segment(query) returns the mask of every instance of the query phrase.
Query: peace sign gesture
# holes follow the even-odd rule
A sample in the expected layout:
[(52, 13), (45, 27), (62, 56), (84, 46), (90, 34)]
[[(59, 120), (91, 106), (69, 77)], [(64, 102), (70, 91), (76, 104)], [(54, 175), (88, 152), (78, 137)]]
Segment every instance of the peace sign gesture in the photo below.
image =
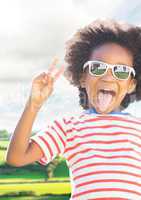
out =
[(58, 63), (58, 59), (56, 58), (55, 58), (49, 67), (48, 72), (44, 72), (39, 75), (33, 79), (32, 86), (32, 88), (30, 98), (30, 102), (36, 109), (40, 108), (45, 101), (46, 100), (48, 99), (51, 94), (53, 90), (53, 86), (55, 81), (59, 78), (62, 73), (63, 75), (64, 70), (64, 66), (62, 66), (58, 69), (56, 65)]

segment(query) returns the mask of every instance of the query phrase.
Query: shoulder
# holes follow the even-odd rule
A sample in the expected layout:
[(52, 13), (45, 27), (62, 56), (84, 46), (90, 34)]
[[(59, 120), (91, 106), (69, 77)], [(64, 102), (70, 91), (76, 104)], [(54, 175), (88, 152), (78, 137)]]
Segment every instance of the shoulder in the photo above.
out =
[(77, 112), (72, 114), (72, 113), (67, 114), (62, 116), (57, 117), (54, 121), (57, 121), (58, 123), (62, 123), (67, 126), (74, 126), (80, 123), (84, 123), (88, 121), (93, 119), (93, 120), (97, 118), (98, 117), (97, 114), (89, 114), (84, 111), (80, 112)]
[(140, 117), (136, 117), (130, 114), (126, 116), (125, 117), (125, 118), (139, 124), (141, 124), (141, 118)]

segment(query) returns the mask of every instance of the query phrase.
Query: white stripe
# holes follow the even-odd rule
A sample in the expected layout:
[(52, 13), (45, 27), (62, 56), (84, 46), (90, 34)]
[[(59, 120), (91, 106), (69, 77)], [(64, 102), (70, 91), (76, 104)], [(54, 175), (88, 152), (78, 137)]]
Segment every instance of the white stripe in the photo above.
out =
[(74, 180), (74, 182), (75, 184), (73, 185), (84, 183), (88, 181), (98, 180), (105, 179), (114, 179), (123, 180), (130, 181), (134, 182), (139, 183), (141, 184), (141, 178), (126, 174), (114, 173), (100, 173), (102, 174), (97, 174), (81, 177), (80, 179)]
[[(133, 151), (127, 151), (111, 152), (105, 152), (97, 151), (92, 149), (92, 150), (89, 151), (85, 153), (77, 154), (69, 161), (70, 165), (74, 165), (72, 164), (78, 161), (77, 160), (81, 159), (79, 158), (84, 158), (88, 157), (93, 156), (94, 159), (95, 157), (95, 155), (108, 156), (128, 156), (128, 155), (138, 159), (141, 159), (140, 155), (137, 153)], [(70, 150), (68, 153), (67, 151), (66, 157), (70, 156), (71, 154)], [(81, 155), (83, 156), (80, 156)]]
[[(58, 133), (58, 134), (52, 129), (51, 128), (48, 132), (51, 134), (54, 139), (58, 145), (59, 148), (62, 154), (64, 151), (64, 146), (58, 135), (59, 134), (61, 133)], [(57, 154), (58, 152), (58, 151), (55, 145), (56, 151)], [(54, 151), (53, 147), (52, 150)], [(50, 131), (51, 132), (49, 132), (49, 131)], [(60, 135), (60, 137), (61, 137), (61, 136)], [(63, 139), (62, 138), (62, 140), (63, 140)], [(65, 142), (65, 141), (64, 140), (64, 142)], [(54, 142), (53, 141), (53, 143), (54, 143)]]
[[(132, 190), (132, 191), (141, 193), (140, 189), (141, 189), (139, 186), (131, 184), (119, 182), (114, 183), (116, 182), (102, 182), (100, 183), (96, 183), (82, 186), (78, 188), (77, 189), (77, 193), (80, 193), (86, 190), (100, 189), (103, 188), (114, 188), (121, 189)], [(129, 194), (131, 193), (133, 194), (131, 191)], [(118, 192), (117, 193), (118, 195)]]
[[(55, 129), (55, 133), (57, 130), (57, 132), (63, 140), (64, 141), (66, 141), (66, 138), (64, 134), (59, 127), (55, 124), (54, 123), (53, 128)], [(49, 132), (52, 132), (52, 128), (50, 128)], [(62, 127), (59, 123), (58, 124)], [(64, 129), (64, 131), (65, 131), (65, 130)]]
[[(130, 126), (126, 127), (122, 128), (123, 127), (115, 127), (101, 128), (101, 126), (99, 123), (99, 128), (97, 128), (94, 126), (96, 125), (91, 123), (88, 127), (89, 128), (85, 128), (87, 127), (87, 124), (83, 123), (85, 124), (81, 125), (81, 127), (76, 126), (75, 128), (77, 129), (69, 133), (68, 134), (68, 138), (71, 138), (72, 136), (72, 132), (78, 133), (76, 134), (82, 136), (80, 135), (84, 135), (94, 133), (95, 135), (95, 133), (100, 135), (102, 133), (109, 133), (109, 135), (115, 132), (118, 132), (125, 133), (127, 136), (129, 132), (129, 136), (131, 132), (132, 133), (136, 135), (135, 138), (136, 136), (139, 140), (139, 135), (141, 139), (141, 137), (140, 132), (138, 130), (127, 128)], [(103, 124), (106, 125), (108, 124)], [(118, 125), (120, 125), (119, 123)], [(80, 130), (81, 129), (83, 130)]]
[[(141, 128), (141, 124), (140, 124), (134, 123), (134, 120), (126, 118), (125, 119), (125, 115), (124, 118), (121, 118), (118, 120), (118, 118), (114, 120), (113, 119), (111, 120), (107, 118), (107, 121), (106, 119), (102, 119), (102, 117), (98, 118), (101, 120), (92, 121), (88, 122), (89, 121), (83, 122), (86, 120), (91, 120), (91, 119), (93, 120), (94, 118), (90, 118), (90, 117), (86, 119), (86, 118), (79, 121), (81, 122), (75, 125), (77, 128), (81, 128), (85, 125), (86, 126), (98, 126), (98, 127), (106, 125), (111, 125), (109, 126), (113, 125), (122, 126), (126, 127), (133, 128), (140, 130)], [(128, 119), (126, 120), (132, 120), (132, 122), (124, 121), (124, 120)], [(123, 119), (123, 121), (121, 120)], [(139, 122), (141, 123), (141, 121)]]
[(47, 140), (46, 141), (50, 147), (53, 153), (53, 154), (57, 154), (58, 152), (56, 147), (53, 141), (50, 136), (46, 133), (45, 133), (41, 136), (45, 139), (43, 140)]
[[(78, 136), (78, 138), (82, 136), (84, 137), (82, 138), (93, 137), (102, 137), (100, 136), (107, 138), (111, 137), (112, 138), (117, 137), (121, 137), (123, 136), (127, 138), (127, 137), (131, 137), (132, 138), (140, 141), (141, 137), (141, 135), (135, 130), (128, 130), (124, 128), (125, 129), (121, 128), (117, 128), (116, 127), (112, 128), (103, 128), (97, 129), (99, 128), (93, 128), (83, 129), (79, 131), (79, 129), (77, 130), (75, 130), (70, 133), (68, 133), (68, 139), (76, 139), (72, 137), (77, 136)], [(104, 134), (106, 135), (103, 135)]]
[[(92, 135), (88, 136), (87, 136), (83, 138), (79, 137), (74, 138), (76, 137), (75, 136), (71, 137), (75, 139), (71, 141), (69, 141), (69, 146), (73, 146), (77, 143), (83, 142), (86, 141), (84, 142), (93, 141), (108, 142), (118, 141), (117, 142), (120, 140), (128, 140), (130, 142), (135, 142), (138, 146), (139, 144), (141, 149), (141, 139), (138, 138), (134, 136), (130, 135), (127, 133), (125, 134), (123, 133), (119, 135), (103, 135), (101, 137), (100, 133), (99, 135), (95, 135), (95, 133), (92, 134), (92, 131), (91, 133), (87, 133)], [(79, 136), (82, 136), (83, 134), (81, 135), (80, 133)], [(87, 135), (86, 131), (85, 134), (86, 135)], [(114, 134), (114, 132), (112, 133)]]
[(114, 158), (110, 159), (100, 158), (92, 158), (90, 159), (81, 160), (81, 161), (76, 163), (73, 165), (72, 166), (72, 170), (73, 170), (82, 166), (83, 166), (94, 163), (94, 164), (103, 162), (106, 163), (110, 163), (114, 164), (119, 163), (130, 164), (135, 166), (135, 169), (137, 169), (136, 167), (140, 168), (141, 171), (141, 163), (140, 161), (136, 161), (128, 158)]
[[(126, 138), (130, 138), (137, 142), (137, 141), (141, 143), (141, 136), (139, 132), (135, 130), (130, 130), (118, 128), (114, 127), (116, 128), (107, 128), (109, 129), (105, 128), (101, 129), (95, 128), (82, 129), (80, 132), (79, 130), (77, 131), (75, 130), (70, 133), (68, 133), (68, 139), (74, 139), (75, 142), (75, 135), (76, 136), (78, 136), (78, 138), (77, 137), (76, 140), (77, 138), (78, 140), (80, 135), (80, 139), (81, 139), (82, 135), (83, 137), (84, 135), (83, 140), (85, 136), (85, 139), (91, 137), (97, 138), (98, 137), (103, 137), (100, 139), (104, 139), (102, 138), (106, 139), (104, 140), (117, 137), (122, 138), (122, 136)], [(89, 134), (91, 136), (86, 136)], [(114, 133), (118, 133), (119, 134), (114, 134)], [(104, 134), (106, 135), (103, 135)]]
[(101, 165), (97, 165), (99, 166), (94, 166), (88, 167), (84, 169), (84, 168), (77, 170), (79, 171), (73, 172), (74, 177), (77, 176), (84, 175), (86, 173), (94, 173), (98, 171), (100, 172), (101, 171), (106, 171), (104, 170), (109, 171), (114, 171), (112, 170), (117, 171), (118, 171), (130, 173), (141, 175), (141, 170), (133, 168), (133, 167), (118, 165), (117, 166)]
[[(85, 144), (85, 143), (78, 146), (72, 146), (76, 148), (73, 148), (67, 152), (68, 157), (69, 156), (77, 152), (77, 153), (81, 151), (86, 150), (88, 147), (88, 149), (92, 149), (95, 154), (95, 151), (98, 151), (103, 152), (101, 153), (102, 155), (104, 151), (105, 153), (105, 150), (110, 151), (111, 151), (111, 152), (115, 150), (119, 151), (120, 152), (125, 150), (123, 149), (131, 148), (133, 148), (135, 152), (141, 156), (141, 148), (138, 147), (128, 142), (123, 142), (121, 143), (104, 144), (100, 144), (92, 143)], [(122, 149), (123, 150), (120, 150), (118, 149)]]
[(110, 192), (96, 192), (82, 195), (75, 198), (71, 198), (70, 200), (78, 200), (82, 199), (80, 200), (85, 200), (97, 198), (108, 198), (109, 196), (113, 198), (115, 197), (116, 198), (125, 198), (129, 200), (141, 200), (141, 197), (139, 195), (123, 192), (118, 191), (117, 193), (115, 190), (115, 192), (111, 190)]

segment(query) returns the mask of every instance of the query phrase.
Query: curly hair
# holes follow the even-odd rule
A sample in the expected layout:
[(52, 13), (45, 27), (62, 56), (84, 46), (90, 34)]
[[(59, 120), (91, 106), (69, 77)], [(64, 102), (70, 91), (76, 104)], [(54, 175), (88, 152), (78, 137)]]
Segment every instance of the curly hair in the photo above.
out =
[(86, 61), (88, 61), (92, 51), (99, 46), (109, 42), (113, 42), (118, 44), (128, 49), (133, 56), (133, 66), (136, 72), (135, 78), (137, 82), (135, 91), (130, 94), (126, 95), (121, 104), (121, 109), (125, 108), (132, 102), (137, 101), (141, 99), (141, 27), (132, 25), (125, 23), (117, 22), (113, 20), (107, 20), (96, 20), (87, 26), (83, 28), (78, 30), (74, 35), (66, 44), (66, 49), (65, 60), (67, 64), (67, 68), (66, 73), (69, 78), (69, 82), (78, 88), (79, 92), (80, 105), (85, 109), (89, 108), (88, 107), (88, 99), (87, 94), (85, 88), (80, 87), (80, 80), (82, 76), (83, 72), (83, 66)]

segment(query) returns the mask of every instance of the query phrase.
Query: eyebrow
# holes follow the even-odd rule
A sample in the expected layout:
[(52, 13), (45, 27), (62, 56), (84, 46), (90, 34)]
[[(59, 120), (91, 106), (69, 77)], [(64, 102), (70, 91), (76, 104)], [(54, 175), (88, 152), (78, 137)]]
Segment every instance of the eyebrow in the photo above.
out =
[[(124, 64), (126, 63), (117, 62), (119, 63), (115, 63), (111, 65), (121, 65), (130, 66), (130, 67), (134, 65)], [(99, 61), (104, 63), (111, 64), (102, 60), (96, 59), (95, 59), (95, 61)]]
[(123, 63), (119, 63), (121, 62), (115, 64), (121, 65), (132, 66), (132, 65), (127, 64)]

